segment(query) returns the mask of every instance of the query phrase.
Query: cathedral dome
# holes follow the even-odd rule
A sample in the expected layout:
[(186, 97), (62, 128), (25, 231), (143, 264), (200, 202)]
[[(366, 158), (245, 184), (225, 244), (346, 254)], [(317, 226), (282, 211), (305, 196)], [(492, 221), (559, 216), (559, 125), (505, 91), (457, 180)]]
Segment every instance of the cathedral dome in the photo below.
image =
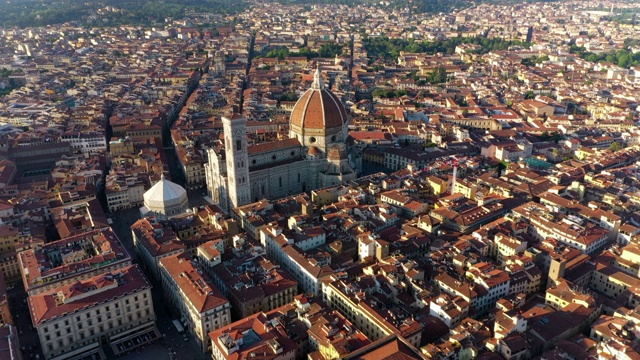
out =
[(291, 113), (290, 122), (291, 129), (302, 134), (308, 130), (315, 131), (319, 131), (323, 133), (333, 133), (341, 130), (347, 121), (347, 113), (339, 98), (329, 90), (324, 87), (319, 68), (317, 68), (314, 77), (314, 81), (312, 87), (306, 91), (296, 103)]

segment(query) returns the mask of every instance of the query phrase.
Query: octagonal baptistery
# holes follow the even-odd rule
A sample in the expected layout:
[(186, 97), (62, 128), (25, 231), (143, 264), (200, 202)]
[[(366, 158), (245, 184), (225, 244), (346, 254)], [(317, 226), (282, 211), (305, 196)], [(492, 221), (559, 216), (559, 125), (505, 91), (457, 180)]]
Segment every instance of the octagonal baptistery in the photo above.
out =
[(186, 190), (181, 186), (165, 179), (163, 174), (160, 181), (158, 182), (143, 194), (145, 210), (162, 217), (167, 217), (180, 214), (186, 211), (188, 207), (188, 199)]
[(290, 137), (298, 139), (303, 146), (319, 148), (325, 154), (330, 143), (343, 142), (346, 140), (348, 120), (347, 113), (339, 98), (324, 86), (319, 68), (314, 73), (314, 81), (310, 89), (307, 90), (296, 103), (292, 111), (290, 119)]

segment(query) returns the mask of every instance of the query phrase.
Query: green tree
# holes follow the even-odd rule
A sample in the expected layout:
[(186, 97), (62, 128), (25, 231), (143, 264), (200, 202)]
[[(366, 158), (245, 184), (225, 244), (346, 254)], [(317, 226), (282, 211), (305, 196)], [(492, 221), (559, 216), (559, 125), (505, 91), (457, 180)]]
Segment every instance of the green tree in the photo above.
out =
[(427, 76), (427, 81), (432, 84), (438, 84), (445, 83), (447, 80), (447, 75), (446, 70), (444, 67), (440, 66), (430, 73), (428, 77)]
[(618, 152), (616, 151), (620, 150), (620, 146), (618, 142), (612, 142), (609, 148), (612, 152)]
[(343, 53), (343, 45), (335, 43), (336, 42), (329, 42), (324, 44), (323, 44), (318, 51), (319, 56), (323, 58), (332, 58)]

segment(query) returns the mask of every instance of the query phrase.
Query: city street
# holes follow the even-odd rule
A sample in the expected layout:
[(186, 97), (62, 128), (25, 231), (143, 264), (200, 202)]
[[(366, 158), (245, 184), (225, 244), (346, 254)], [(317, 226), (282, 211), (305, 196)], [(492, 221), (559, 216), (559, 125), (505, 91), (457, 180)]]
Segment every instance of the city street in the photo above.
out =
[[(173, 359), (180, 360), (191, 360), (206, 359), (210, 357), (204, 354), (191, 334), (186, 331), (188, 340), (185, 343), (183, 335), (178, 333), (172, 322), (173, 319), (178, 319), (178, 315), (174, 315), (175, 310), (171, 309), (164, 301), (165, 295), (162, 290), (160, 282), (150, 276), (150, 272), (144, 271), (153, 286), (152, 293), (154, 308), (157, 318), (156, 325), (161, 334), (165, 335), (158, 345), (159, 346), (164, 346), (166, 351), (173, 356)], [(133, 258), (135, 263), (139, 263), (134, 247), (130, 226), (139, 219), (139, 213), (138, 209), (128, 209), (128, 210), (117, 212), (111, 217), (113, 221), (112, 228), (116, 233), (126, 249)], [(136, 351), (132, 355), (137, 355), (141, 358), (153, 358), (152, 354), (157, 352), (157, 346), (151, 346), (140, 351), (139, 356)], [(190, 200), (196, 198), (196, 196), (191, 196)], [(190, 205), (194, 206), (198, 205), (197, 202)], [(204, 201), (201, 196), (198, 198)]]
[(23, 359), (35, 359), (38, 355), (40, 359), (44, 359), (40, 348), (37, 331), (33, 328), (26, 299), (28, 298), (21, 282), (16, 284), (14, 288), (8, 291), (8, 295), (10, 302), (11, 311), (13, 315), (13, 319), (18, 330), (20, 346), (22, 351)]

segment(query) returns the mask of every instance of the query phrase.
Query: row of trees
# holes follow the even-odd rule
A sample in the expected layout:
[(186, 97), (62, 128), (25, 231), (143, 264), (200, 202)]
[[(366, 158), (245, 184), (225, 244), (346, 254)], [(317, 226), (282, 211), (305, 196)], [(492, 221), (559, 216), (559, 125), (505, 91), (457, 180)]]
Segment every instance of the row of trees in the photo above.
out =
[(586, 51), (585, 47), (575, 46), (575, 45), (570, 48), (570, 52), (577, 54), (584, 59), (591, 62), (609, 62), (623, 68), (628, 68), (640, 65), (640, 52), (634, 53), (626, 47), (617, 51), (606, 52), (598, 54)]
[(472, 44), (480, 46), (475, 52), (479, 54), (484, 54), (493, 51), (507, 50), (509, 47), (517, 45), (526, 47), (530, 46), (530, 43), (514, 40), (509, 41), (499, 38), (488, 39), (481, 37), (459, 37), (430, 41), (420, 41), (383, 37), (365, 37), (364, 41), (364, 45), (369, 57), (374, 58), (394, 59), (398, 57), (400, 52), (434, 54), (438, 53), (453, 54), (457, 46), (463, 44)]
[(387, 98), (398, 98), (404, 96), (408, 94), (408, 91), (403, 89), (399, 90), (391, 90), (379, 89), (375, 89), (372, 93), (373, 98), (374, 97)]
[(533, 56), (522, 60), (521, 63), (526, 66), (534, 66), (538, 64), (551, 60), (550, 59), (548, 55), (543, 55), (541, 56)]
[(312, 50), (308, 47), (301, 47), (297, 53), (291, 53), (287, 47), (279, 47), (270, 50), (262, 55), (257, 55), (256, 58), (262, 57), (283, 59), (289, 56), (304, 56), (310, 59), (319, 57), (324, 58), (332, 58), (343, 53), (344, 45), (333, 42), (329, 42), (322, 45), (317, 52)]

